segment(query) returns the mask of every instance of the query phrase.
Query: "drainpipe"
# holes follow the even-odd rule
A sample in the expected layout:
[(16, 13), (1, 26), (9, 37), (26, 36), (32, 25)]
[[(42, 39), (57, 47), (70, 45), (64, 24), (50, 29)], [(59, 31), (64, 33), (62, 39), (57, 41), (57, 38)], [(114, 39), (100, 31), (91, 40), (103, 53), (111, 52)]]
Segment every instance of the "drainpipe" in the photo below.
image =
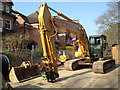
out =
[(25, 21), (24, 23), (24, 35), (25, 33)]
[[(24, 24), (23, 31), (24, 29), (23, 36), (23, 41), (25, 41), (25, 21)], [(23, 46), (22, 48), (24, 48)]]

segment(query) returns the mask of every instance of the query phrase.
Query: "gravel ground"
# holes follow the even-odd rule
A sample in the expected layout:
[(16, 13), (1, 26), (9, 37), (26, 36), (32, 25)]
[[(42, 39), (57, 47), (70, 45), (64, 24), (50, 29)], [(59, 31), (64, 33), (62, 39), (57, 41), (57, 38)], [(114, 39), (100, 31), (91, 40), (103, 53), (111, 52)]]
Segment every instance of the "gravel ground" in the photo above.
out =
[[(97, 74), (93, 73), (92, 69), (84, 69), (73, 71), (67, 71), (63, 69), (65, 68), (61, 67), (59, 69), (59, 73), (60, 77), (53, 83), (47, 82), (46, 80), (42, 80), (42, 77), (40, 77), (24, 82), (20, 83), (16, 83), (10, 82), (10, 84), (11, 84), (13, 88), (118, 88), (118, 75), (120, 76), (120, 71), (119, 74), (118, 74), (118, 70), (120, 67), (120, 65), (115, 65), (117, 66), (108, 72), (109, 73), (103, 74)], [(120, 82), (120, 79), (119, 80)], [(120, 84), (119, 85), (120, 87)]]

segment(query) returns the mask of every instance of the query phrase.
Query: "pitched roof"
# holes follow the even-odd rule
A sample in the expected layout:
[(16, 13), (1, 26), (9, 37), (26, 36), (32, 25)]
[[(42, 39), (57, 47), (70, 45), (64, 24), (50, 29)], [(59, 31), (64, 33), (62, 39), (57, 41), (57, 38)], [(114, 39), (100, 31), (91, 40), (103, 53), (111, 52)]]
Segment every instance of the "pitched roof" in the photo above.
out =
[(38, 18), (38, 11), (37, 11), (33, 13), (28, 16), (27, 15), (27, 19), (28, 19), (30, 24), (39, 23)]
[(10, 0), (11, 1), (9, 2), (6, 3), (9, 3), (13, 6), (14, 5), (13, 2), (12, 3), (11, 0)]
[(15, 4), (11, 1), (13, 0), (0, 0), (0, 2), (5, 2), (11, 4), (13, 6)]

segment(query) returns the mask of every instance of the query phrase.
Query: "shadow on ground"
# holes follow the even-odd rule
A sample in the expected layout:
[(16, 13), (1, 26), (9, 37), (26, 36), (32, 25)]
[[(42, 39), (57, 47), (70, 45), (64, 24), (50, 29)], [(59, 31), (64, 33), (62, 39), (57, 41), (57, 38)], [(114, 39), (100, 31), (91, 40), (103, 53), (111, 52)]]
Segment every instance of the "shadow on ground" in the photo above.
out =
[(34, 85), (28, 84), (26, 85), (22, 85), (12, 89), (18, 89), (16, 90), (22, 89), (20, 90), (24, 89), (28, 89), (33, 90), (37, 88), (38, 88), (38, 90), (42, 88)]
[(59, 82), (65, 80), (69, 78), (75, 77), (81, 75), (92, 72), (92, 70), (88, 70), (88, 71), (81, 73), (76, 74), (66, 77), (57, 79), (55, 82)]
[[(93, 72), (92, 68), (91, 70), (89, 70), (85, 72), (76, 74), (66, 77), (57, 79), (55, 82), (59, 82), (65, 80), (69, 78), (75, 77), (81, 75), (88, 73)], [(116, 64), (115, 67), (108, 69), (105, 73), (105, 74), (110, 72), (114, 70), (115, 70), (115, 69), (120, 67), (120, 64)]]

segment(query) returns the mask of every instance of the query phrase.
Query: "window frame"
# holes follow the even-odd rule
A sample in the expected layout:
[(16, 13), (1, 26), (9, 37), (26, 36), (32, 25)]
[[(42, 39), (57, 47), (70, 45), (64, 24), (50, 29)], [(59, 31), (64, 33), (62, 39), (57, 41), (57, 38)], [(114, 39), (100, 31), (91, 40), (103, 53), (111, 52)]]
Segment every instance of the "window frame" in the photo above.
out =
[[(10, 9), (9, 5), (6, 5), (6, 12), (9, 13), (10, 13)], [(8, 8), (7, 9), (7, 7), (8, 7)]]
[(0, 10), (3, 11), (4, 7), (3, 9), (4, 6), (2, 2), (0, 2), (0, 8), (1, 6)]
[[(9, 19), (5, 19), (5, 29), (10, 30), (11, 30), (11, 20)], [(10, 28), (6, 28), (6, 20), (10, 21)]]
[(0, 32), (2, 32), (3, 24), (3, 20), (0, 16), (1, 27), (0, 28)]

